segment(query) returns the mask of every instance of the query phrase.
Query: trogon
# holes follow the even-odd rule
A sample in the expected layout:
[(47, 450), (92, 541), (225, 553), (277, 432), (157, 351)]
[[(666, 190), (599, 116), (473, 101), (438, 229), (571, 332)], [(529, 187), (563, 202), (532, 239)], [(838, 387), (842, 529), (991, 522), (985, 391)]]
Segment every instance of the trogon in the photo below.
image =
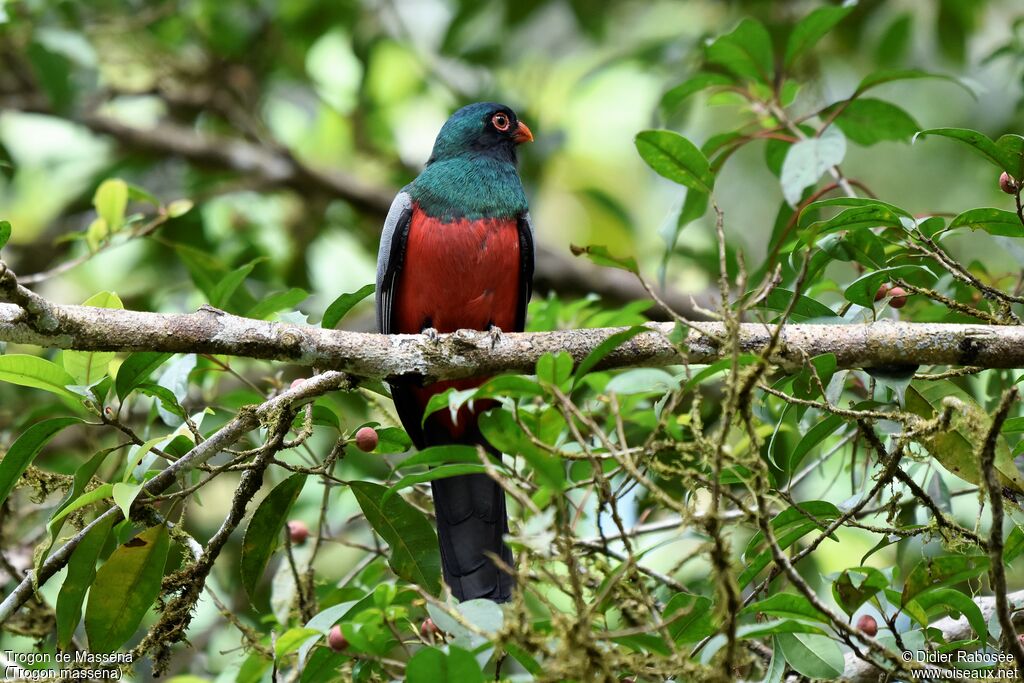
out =
[[(378, 330), (387, 334), (453, 332), (461, 328), (494, 332), (523, 330), (534, 270), (534, 237), (525, 195), (516, 166), (516, 147), (534, 138), (530, 130), (509, 107), (494, 103), (475, 103), (457, 110), (441, 128), (426, 166), (417, 178), (399, 192), (389, 210), (380, 242), (376, 284)], [(509, 600), (513, 580), (487, 556), (492, 554), (511, 567), (513, 556), (501, 537), (509, 530), (503, 489), (485, 474), (467, 474), (432, 481), (432, 487), (444, 579), (459, 600), (485, 598), (500, 602)], [(422, 420), (429, 398), (452, 387), (462, 390), (482, 384), (482, 378), (424, 384), (415, 378), (401, 378), (389, 382), (399, 417), (417, 449), (444, 444), (481, 444), (497, 455), (478, 430), (477, 416), (491, 402), (479, 401), (456, 412), (441, 410)]]

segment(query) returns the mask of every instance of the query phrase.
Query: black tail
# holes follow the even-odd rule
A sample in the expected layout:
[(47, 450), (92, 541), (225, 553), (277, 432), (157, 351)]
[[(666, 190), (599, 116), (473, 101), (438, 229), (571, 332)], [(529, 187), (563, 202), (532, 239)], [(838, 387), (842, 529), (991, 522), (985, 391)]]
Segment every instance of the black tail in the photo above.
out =
[(432, 486), (444, 579), (460, 601), (481, 598), (502, 602), (509, 600), (513, 582), (512, 577), (496, 565), (488, 554), (499, 557), (504, 564), (511, 567), (513, 563), (511, 552), (501, 538), (509, 531), (504, 490), (486, 474), (468, 474), (433, 481)]

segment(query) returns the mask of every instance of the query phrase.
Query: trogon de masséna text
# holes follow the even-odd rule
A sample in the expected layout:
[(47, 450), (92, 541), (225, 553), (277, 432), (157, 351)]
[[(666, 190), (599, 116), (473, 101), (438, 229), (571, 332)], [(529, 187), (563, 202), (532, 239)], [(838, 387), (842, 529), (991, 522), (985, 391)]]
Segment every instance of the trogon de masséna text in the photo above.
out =
[[(534, 239), (526, 199), (516, 167), (516, 145), (534, 140), (530, 130), (509, 107), (494, 103), (476, 103), (457, 110), (441, 128), (425, 168), (393, 201), (384, 226), (379, 249), (376, 288), (377, 320), (381, 333), (451, 333), (459, 329), (523, 331), (534, 266)], [(443, 575), (458, 600), (485, 598), (500, 602), (509, 600), (513, 579), (495, 565), (489, 553), (511, 566), (513, 556), (501, 537), (509, 531), (503, 488), (485, 474), (467, 474), (432, 481)], [(482, 444), (494, 453), (477, 428), (477, 414), (491, 402), (462, 407), (453, 419), (450, 411), (441, 410), (422, 420), (429, 398), (452, 387), (462, 390), (480, 385), (483, 379), (445, 381), (428, 384), (406, 378), (390, 382), (393, 398), (400, 419), (417, 449), (444, 444)]]

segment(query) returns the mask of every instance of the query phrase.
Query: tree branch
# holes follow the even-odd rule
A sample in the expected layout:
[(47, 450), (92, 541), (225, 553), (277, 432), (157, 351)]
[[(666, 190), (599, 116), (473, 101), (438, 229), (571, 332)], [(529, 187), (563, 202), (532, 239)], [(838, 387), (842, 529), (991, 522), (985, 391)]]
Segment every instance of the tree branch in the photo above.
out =
[[(322, 394), (351, 386), (349, 378), (340, 372), (327, 372), (315, 376), (256, 407), (242, 411), (233, 419), (147, 482), (142, 491), (150, 496), (159, 494), (171, 487), (182, 473), (207, 461), (236, 442), (263, 422), (280, 416), (281, 412), (311, 400)], [(122, 515), (120, 507), (112, 506), (68, 540), (42, 563), (37, 577), (31, 570), (0, 604), (0, 624), (10, 618), (33, 594), (37, 586), (41, 586), (68, 563), (74, 550), (91, 529), (110, 518), (120, 519)], [(145, 497), (140, 496), (137, 504), (145, 504)]]
[[(111, 116), (92, 112), (70, 120), (95, 133), (112, 137), (124, 148), (135, 152), (180, 157), (198, 165), (220, 168), (255, 177), (265, 183), (289, 188), (302, 195), (325, 195), (343, 198), (357, 208), (384, 220), (396, 190), (372, 185), (340, 170), (320, 168), (308, 165), (283, 148), (273, 148), (238, 139), (204, 135), (187, 126), (166, 122), (145, 128), (125, 123)], [(644, 288), (634, 277), (623, 271), (598, 270), (538, 244), (534, 285), (541, 291), (551, 290), (573, 296), (595, 293), (604, 300), (619, 304), (648, 298)], [(696, 295), (696, 306), (692, 296), (670, 289), (661, 293), (661, 297), (672, 310), (694, 320), (706, 320), (707, 316), (698, 309), (714, 308), (713, 298), (707, 292)], [(0, 99), (0, 108), (55, 115), (44, 98), (22, 97), (8, 95)], [(665, 318), (668, 314), (659, 306), (652, 306), (652, 314)]]
[[(262, 321), (232, 315), (206, 307), (192, 314), (164, 314), (69, 305), (49, 305), (57, 324), (51, 333), (34, 328), (27, 313), (15, 304), (0, 304), (0, 341), (88, 351), (151, 351), (218, 354), (281, 361), (343, 371), (362, 378), (388, 378), (414, 374), (432, 380), (483, 376), (504, 372), (531, 373), (540, 355), (566, 350), (578, 362), (620, 328), (596, 328), (537, 333), (509, 333), (495, 339), (489, 333), (463, 330), (431, 340), (421, 335), (384, 335), (322, 329), (317, 327)], [(871, 324), (822, 325), (786, 324), (770, 361), (786, 369), (800, 368), (807, 357), (833, 352), (841, 369), (906, 364), (1024, 368), (1024, 326), (1000, 326), (879, 322)], [(725, 331), (722, 323), (701, 323), (687, 336), (685, 359), (669, 339), (674, 327), (669, 323), (648, 323), (649, 332), (634, 337), (606, 355), (599, 367), (663, 366), (682, 363), (707, 364), (720, 359)], [(739, 341), (742, 352), (759, 352), (768, 347), (775, 326), (758, 323), (740, 324)]]

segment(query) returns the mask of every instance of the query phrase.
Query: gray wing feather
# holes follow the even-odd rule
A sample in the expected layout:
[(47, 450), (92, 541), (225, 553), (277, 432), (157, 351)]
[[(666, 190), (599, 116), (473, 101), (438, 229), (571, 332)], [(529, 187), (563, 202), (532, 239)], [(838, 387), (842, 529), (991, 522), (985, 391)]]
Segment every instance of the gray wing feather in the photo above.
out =
[(408, 227), (412, 211), (412, 198), (404, 189), (395, 198), (389, 210), (383, 227), (378, 255), (376, 282), (376, 304), (378, 329), (384, 333), (394, 333), (392, 318), (392, 303), (397, 276), (401, 269)]

